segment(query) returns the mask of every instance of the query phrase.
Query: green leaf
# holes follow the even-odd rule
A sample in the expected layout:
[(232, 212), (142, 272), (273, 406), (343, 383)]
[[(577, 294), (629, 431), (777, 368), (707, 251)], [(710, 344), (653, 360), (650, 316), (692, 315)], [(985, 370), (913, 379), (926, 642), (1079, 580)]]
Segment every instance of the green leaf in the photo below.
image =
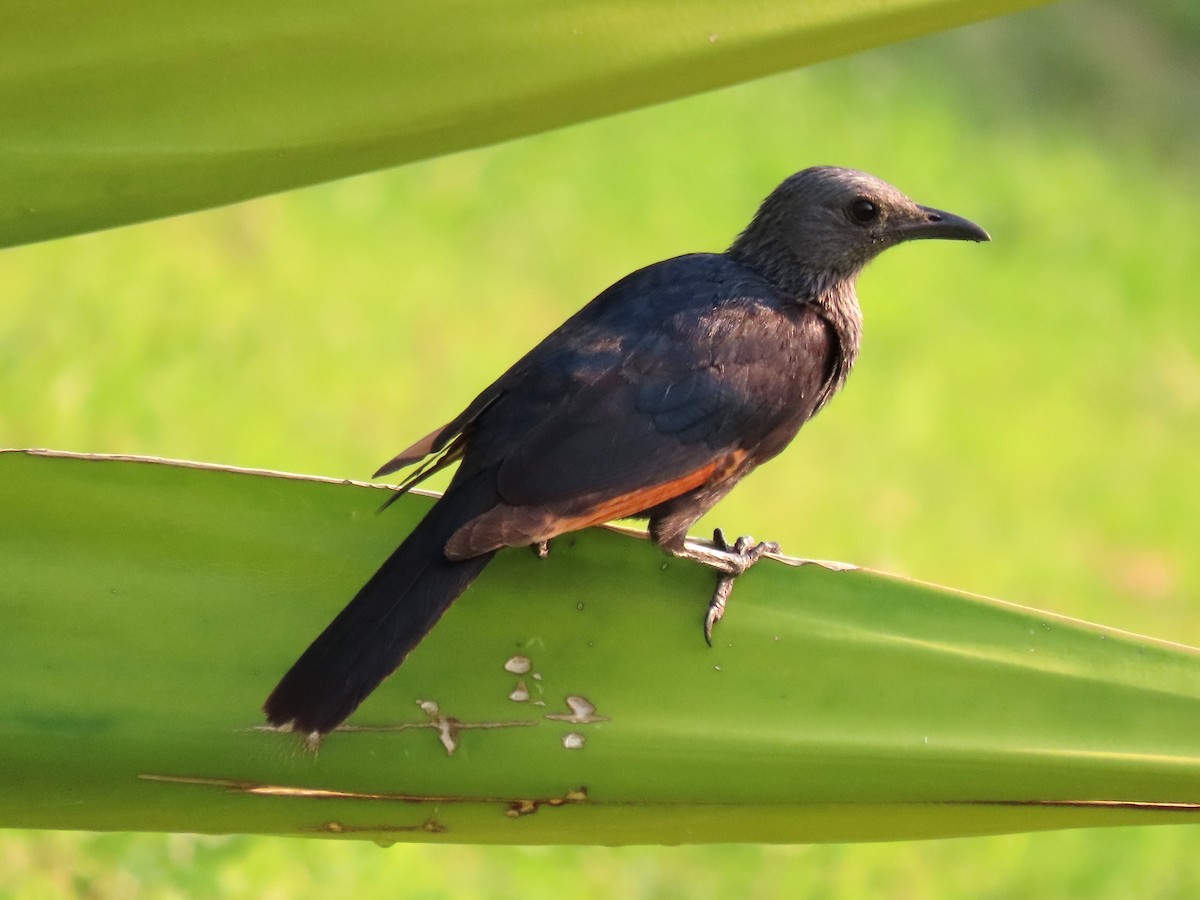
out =
[(186, 4), (141, 0), (93, 4), (48, 0), (7, 2), (0, 37), (0, 247), (200, 209), (523, 135), (725, 85), (1037, 4), (1039, 0), (911, 0), (848, 4), (837, 0), (770, 0), (747, 5), (715, 0), (631, 3), (572, 0), (527, 0), (519, 3), (470, 0), (441, 4), (371, 0), (347, 4), (302, 0), (247, 2), (204, 0)]
[[(13, 451), (0, 454), (0, 811), (0, 827), (238, 832), (522, 844), (876, 840), (1087, 826), (1200, 822), (1200, 656), (1191, 649), (867, 571), (837, 572), (764, 562), (740, 580), (711, 650), (699, 630), (713, 575), (625, 534), (597, 529), (559, 539), (544, 562), (523, 550), (504, 551), (407, 661), (315, 755), (293, 736), (261, 730), (259, 705), (279, 676), (426, 510), (431, 499), (412, 495), (377, 516), (384, 493), (371, 485), (184, 464)], [(528, 674), (505, 670), (516, 656), (531, 661)]]

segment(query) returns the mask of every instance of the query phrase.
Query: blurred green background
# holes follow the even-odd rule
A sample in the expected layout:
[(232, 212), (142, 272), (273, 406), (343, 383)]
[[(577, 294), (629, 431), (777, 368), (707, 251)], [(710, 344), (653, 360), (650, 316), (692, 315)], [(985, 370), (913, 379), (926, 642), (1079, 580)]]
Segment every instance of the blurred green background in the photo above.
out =
[[(672, 104), (520, 141), (197, 215), (2, 252), (0, 260), (0, 445), (159, 455), (358, 478), (452, 415), (511, 362), (599, 290), (631, 269), (680, 252), (723, 248), (780, 178), (811, 163), (850, 164), (887, 178), (918, 200), (971, 217), (992, 231), (992, 245), (918, 244), (884, 255), (859, 283), (867, 322), (863, 356), (846, 389), (785, 455), (744, 483), (705, 523), (780, 540), (787, 552), (856, 562), (1162, 637), (1200, 645), (1200, 277), (1200, 7), (1182, 0), (1146, 3), (1071, 2)], [(1159, 827), (891, 845), (649, 848), (502, 848), (395, 846), (239, 837), (0, 833), (0, 897), (348, 896), (625, 897), (1184, 897), (1200, 895), (1200, 830)]]

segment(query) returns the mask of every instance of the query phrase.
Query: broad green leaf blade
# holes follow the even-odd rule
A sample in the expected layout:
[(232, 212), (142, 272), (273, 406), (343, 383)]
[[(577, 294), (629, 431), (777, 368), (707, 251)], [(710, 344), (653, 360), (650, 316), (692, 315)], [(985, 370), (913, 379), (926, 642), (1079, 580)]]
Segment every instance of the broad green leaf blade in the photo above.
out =
[(1033, 5), (1039, 0), (890, 0), (849, 4), (835, 0), (765, 0), (748, 5), (714, 0), (662, 0), (646, 3), (582, 0), (467, 0), (446, 4), (367, 0), (346, 4), (299, 0), (250, 4), (228, 0), (199, 0), (187, 4), (132, 0), (111, 4), (83, 4), (61, 0), (9, 0), (0, 33), (0, 247), (199, 209), (493, 142), (693, 93)]
[[(1200, 655), (1191, 649), (865, 571), (837, 572), (765, 562), (740, 580), (712, 650), (701, 640), (700, 621), (713, 576), (627, 535), (597, 529), (556, 541), (546, 562), (520, 550), (503, 552), (402, 667), (314, 756), (294, 736), (259, 730), (259, 705), (278, 677), (428, 507), (429, 497), (409, 497), (377, 516), (383, 492), (366, 485), (170, 464), (0, 453), (0, 784), (0, 827), (246, 832), (514, 844), (876, 840), (1087, 826), (1200, 821)], [(528, 658), (531, 671), (514, 674), (514, 658)]]

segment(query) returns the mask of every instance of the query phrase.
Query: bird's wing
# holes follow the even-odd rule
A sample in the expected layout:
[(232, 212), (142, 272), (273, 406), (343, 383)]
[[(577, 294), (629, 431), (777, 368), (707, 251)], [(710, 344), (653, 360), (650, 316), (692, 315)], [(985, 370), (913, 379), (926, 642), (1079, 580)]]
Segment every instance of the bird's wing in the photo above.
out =
[(460, 559), (501, 547), (531, 543), (593, 524), (639, 514), (667, 500), (731, 476), (777, 453), (811, 414), (829, 374), (835, 340), (824, 320), (812, 309), (784, 308), (761, 282), (667, 278), (670, 292), (691, 291), (662, 304), (646, 283), (625, 287), (627, 316), (610, 316), (605, 309), (568, 323), (506, 376), (495, 400), (479, 414), (472, 431), (463, 470), (494, 469), (500, 504), (462, 527), (447, 544), (447, 555)]
[(382, 466), (374, 473), (373, 477), (377, 478), (388, 475), (414, 464), (437, 452), (435, 449), (438, 439), (448, 426), (441, 426), (403, 450)]
[[(681, 299), (695, 299), (698, 292), (708, 292), (716, 300), (721, 292), (736, 291), (738, 286), (721, 283), (730, 268), (745, 275), (739, 267), (716, 254), (695, 254), (653, 264), (615, 283), (555, 330), (480, 394), (450, 422), (436, 429), (397, 454), (374, 473), (375, 478), (386, 476), (439, 453), (454, 458), (431, 461), (404, 481), (405, 490), (462, 456), (465, 442), (479, 416), (510, 390), (520, 386), (527, 410), (540, 413), (539, 398), (552, 404), (582, 381), (598, 376), (619, 364), (629, 336), (651, 337), (656, 305), (670, 307)], [(458, 450), (455, 454), (443, 453), (451, 448)]]
[(464, 410), (450, 422), (436, 429), (402, 451), (378, 469), (372, 477), (377, 478), (391, 474), (435, 454), (443, 454), (441, 458), (415, 473), (405, 481), (405, 490), (442, 468), (461, 458), (463, 446), (457, 441), (483, 411), (487, 409), (502, 394), (504, 379), (500, 379), (485, 390)]

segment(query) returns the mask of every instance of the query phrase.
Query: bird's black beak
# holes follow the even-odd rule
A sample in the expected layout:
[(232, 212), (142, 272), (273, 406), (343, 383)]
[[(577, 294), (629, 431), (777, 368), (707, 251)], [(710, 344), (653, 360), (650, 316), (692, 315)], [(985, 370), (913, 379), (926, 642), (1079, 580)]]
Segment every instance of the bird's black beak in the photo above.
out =
[(990, 241), (990, 236), (984, 229), (969, 220), (947, 212), (924, 206), (916, 206), (920, 213), (897, 227), (896, 234), (902, 241), (924, 239), (968, 240), (979, 242)]

